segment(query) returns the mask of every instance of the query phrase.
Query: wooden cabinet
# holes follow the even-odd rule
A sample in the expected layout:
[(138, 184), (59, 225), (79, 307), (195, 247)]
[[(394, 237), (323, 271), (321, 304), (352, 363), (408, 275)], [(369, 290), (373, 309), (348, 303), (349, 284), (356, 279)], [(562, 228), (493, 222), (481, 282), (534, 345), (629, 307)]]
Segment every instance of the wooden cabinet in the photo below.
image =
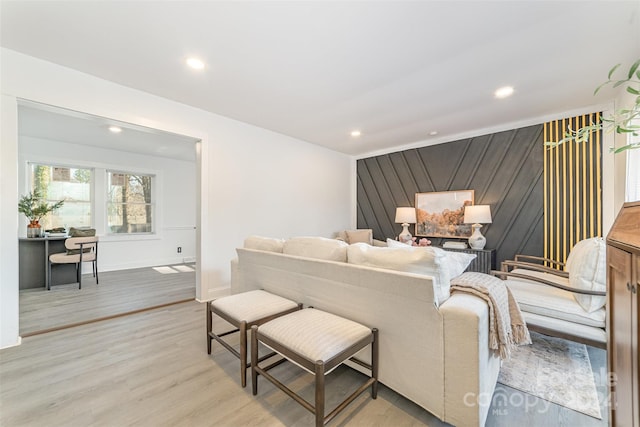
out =
[(608, 368), (611, 376), (610, 381), (611, 402), (610, 413), (612, 426), (628, 427), (640, 425), (640, 361), (638, 353), (638, 345), (640, 340), (638, 323), (639, 319), (638, 312), (640, 297), (640, 202), (625, 203), (619, 214), (607, 238), (607, 275), (608, 297), (607, 322), (608, 340)]

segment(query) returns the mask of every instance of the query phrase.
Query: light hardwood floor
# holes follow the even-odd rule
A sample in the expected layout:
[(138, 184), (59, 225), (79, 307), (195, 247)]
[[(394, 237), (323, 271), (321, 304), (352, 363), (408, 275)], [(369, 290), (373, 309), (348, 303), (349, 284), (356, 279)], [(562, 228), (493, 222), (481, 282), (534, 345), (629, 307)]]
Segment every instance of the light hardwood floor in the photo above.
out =
[[(205, 305), (194, 301), (26, 338), (21, 346), (0, 350), (0, 425), (7, 427), (34, 426), (313, 426), (313, 416), (265, 380), (261, 381), (257, 398), (252, 396), (250, 384), (245, 390), (239, 386), (239, 361), (215, 342), (212, 355), (206, 354)], [(486, 426), (605, 426), (607, 423), (555, 405), (548, 405), (499, 384)], [(330, 424), (336, 426), (442, 426), (446, 425), (421, 408), (383, 386), (376, 401), (364, 393)], [(328, 409), (362, 382), (363, 375), (349, 368), (341, 367), (327, 378)], [(285, 363), (273, 370), (276, 375), (308, 399), (312, 398), (312, 377)], [(602, 351), (591, 352), (595, 370), (604, 362)], [(499, 393), (520, 397), (495, 400)], [(517, 402), (529, 401), (528, 410)], [(224, 327), (222, 321), (216, 319), (216, 328)], [(501, 405), (505, 400), (514, 404)]]
[(144, 309), (195, 298), (195, 271), (193, 263), (179, 265), (131, 269), (99, 273), (99, 286), (91, 274), (83, 275), (83, 287), (79, 290), (77, 284), (56, 285), (49, 291), (43, 288), (21, 290), (19, 294), (20, 302), (20, 332), (23, 337), (49, 330)]

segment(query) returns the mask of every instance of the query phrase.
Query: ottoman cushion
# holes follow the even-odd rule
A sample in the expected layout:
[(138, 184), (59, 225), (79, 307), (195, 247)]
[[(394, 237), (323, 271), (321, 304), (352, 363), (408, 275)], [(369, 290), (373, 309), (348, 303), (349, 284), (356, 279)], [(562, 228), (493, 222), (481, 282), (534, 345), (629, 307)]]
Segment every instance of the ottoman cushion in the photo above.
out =
[(274, 341), (288, 348), (311, 362), (320, 360), (325, 362), (351, 346), (371, 335), (371, 329), (353, 321), (316, 309), (304, 309), (275, 319), (260, 326), (259, 331), (261, 335)]
[(262, 290), (256, 290), (219, 298), (211, 303), (212, 308), (216, 311), (221, 312), (239, 321), (244, 321), (251, 323), (269, 316), (283, 312), (297, 307), (297, 303), (279, 296), (272, 294)]

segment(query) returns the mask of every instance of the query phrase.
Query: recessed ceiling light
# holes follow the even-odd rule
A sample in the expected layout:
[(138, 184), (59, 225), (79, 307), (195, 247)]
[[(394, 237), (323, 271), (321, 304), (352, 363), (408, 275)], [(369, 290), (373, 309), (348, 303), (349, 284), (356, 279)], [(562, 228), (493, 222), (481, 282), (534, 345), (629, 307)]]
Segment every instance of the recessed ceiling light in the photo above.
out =
[(434, 136), (438, 134), (438, 131), (432, 131), (428, 134), (431, 136)]
[(511, 96), (514, 92), (514, 88), (511, 86), (505, 86), (498, 89), (494, 92), (494, 96), (499, 99), (507, 98), (507, 97)]
[(197, 70), (201, 70), (204, 69), (205, 65), (203, 61), (199, 59), (194, 57), (191, 57), (186, 60), (187, 65), (192, 68)]
[(362, 136), (361, 135), (361, 131), (357, 130), (355, 130), (351, 132), (351, 136), (355, 138)]
[(113, 133), (119, 133), (123, 130), (120, 127), (116, 126), (109, 126), (109, 131)]

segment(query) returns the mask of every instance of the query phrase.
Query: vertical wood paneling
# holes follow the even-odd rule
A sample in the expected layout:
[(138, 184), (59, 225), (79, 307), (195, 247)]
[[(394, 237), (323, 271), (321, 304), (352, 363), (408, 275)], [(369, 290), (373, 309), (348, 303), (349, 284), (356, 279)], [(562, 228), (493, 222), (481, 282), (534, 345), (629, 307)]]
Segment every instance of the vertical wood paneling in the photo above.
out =
[[(487, 248), (496, 248), (498, 263), (505, 259), (511, 259), (517, 252), (541, 256), (543, 251), (543, 204), (545, 200), (543, 196), (543, 125), (537, 125), (489, 135), (358, 160), (357, 164), (358, 194), (358, 228), (372, 228), (376, 239), (394, 238), (401, 230), (401, 226), (393, 222), (396, 206), (414, 206), (414, 193), (474, 189), (476, 204), (490, 204), (494, 223), (483, 226), (482, 232), (487, 238)], [(430, 239), (436, 244), (442, 243), (440, 239)]]
[[(572, 248), (579, 240), (602, 235), (602, 157), (601, 132), (594, 132), (587, 142), (577, 143), (572, 141), (558, 146), (545, 148), (544, 157), (544, 256), (557, 261), (565, 262)], [(567, 129), (575, 129), (589, 125), (599, 119), (598, 113), (544, 123), (545, 141), (553, 142), (562, 139)]]

